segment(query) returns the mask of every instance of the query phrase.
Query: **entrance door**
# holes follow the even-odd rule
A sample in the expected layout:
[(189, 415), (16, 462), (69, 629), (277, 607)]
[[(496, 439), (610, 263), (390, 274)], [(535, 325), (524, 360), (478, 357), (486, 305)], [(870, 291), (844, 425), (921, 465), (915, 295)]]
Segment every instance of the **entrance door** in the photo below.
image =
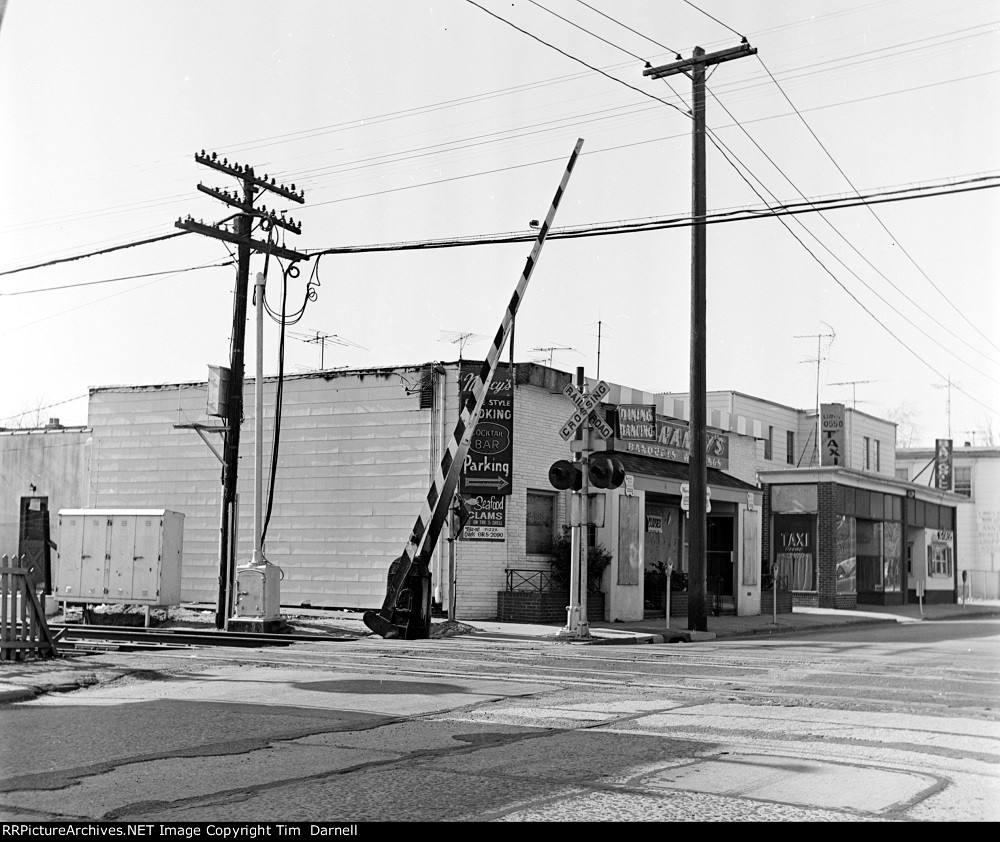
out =
[(668, 585), (666, 574), (668, 567), (676, 572), (680, 572), (680, 511), (678, 507), (652, 501), (647, 496), (644, 544), (644, 610), (659, 617), (665, 614), (666, 606), (666, 589)]
[(707, 596), (714, 612), (719, 613), (732, 612), (735, 607), (733, 603), (734, 585), (734, 519), (730, 516), (716, 516), (708, 515), (707, 520), (707, 541), (706, 545), (707, 561), (707, 573), (706, 580)]
[(49, 517), (47, 497), (22, 497), (20, 503), (20, 512), (18, 542), (18, 554), (27, 569), (35, 590), (48, 594), (52, 592)]

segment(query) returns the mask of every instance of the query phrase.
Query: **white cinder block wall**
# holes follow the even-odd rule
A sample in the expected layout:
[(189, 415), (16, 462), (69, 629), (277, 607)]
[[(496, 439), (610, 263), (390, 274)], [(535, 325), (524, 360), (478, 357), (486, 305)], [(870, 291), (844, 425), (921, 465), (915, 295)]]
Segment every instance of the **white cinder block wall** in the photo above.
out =
[[(380, 607), (384, 599), (387, 565), (402, 552), (428, 490), (431, 474), (431, 408), (420, 409), (422, 379), (429, 367), (402, 368), (292, 377), (285, 380), (278, 469), (264, 549), (268, 559), (282, 568), (281, 604), (360, 608)], [(197, 422), (221, 425), (222, 420), (205, 416), (206, 384), (199, 384), (95, 390), (91, 397), (90, 418), (95, 428), (91, 473), (91, 506), (99, 508), (162, 507), (185, 513), (182, 599), (189, 601), (217, 600), (221, 463), (193, 430), (174, 429), (174, 424)], [(245, 384), (245, 419), (241, 433), (239, 480), (240, 512), (237, 564), (248, 559), (252, 550), (254, 451), (253, 383)], [(265, 515), (274, 420), (275, 379), (265, 383), (264, 465)], [(221, 436), (212, 434), (221, 452)]]

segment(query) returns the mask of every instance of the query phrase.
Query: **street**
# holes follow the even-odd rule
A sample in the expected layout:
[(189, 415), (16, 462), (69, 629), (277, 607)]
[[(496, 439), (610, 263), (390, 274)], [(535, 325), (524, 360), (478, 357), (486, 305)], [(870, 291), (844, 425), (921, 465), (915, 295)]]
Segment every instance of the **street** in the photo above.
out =
[(74, 669), (101, 680), (73, 692), (0, 706), (0, 819), (7, 821), (235, 822), (500, 821), (996, 821), (1000, 814), (1000, 620), (960, 619), (687, 644), (585, 646), (538, 641), (499, 642), (463, 639), (388, 641), (377, 638), (253, 650), (204, 649), (91, 655), (75, 659)]

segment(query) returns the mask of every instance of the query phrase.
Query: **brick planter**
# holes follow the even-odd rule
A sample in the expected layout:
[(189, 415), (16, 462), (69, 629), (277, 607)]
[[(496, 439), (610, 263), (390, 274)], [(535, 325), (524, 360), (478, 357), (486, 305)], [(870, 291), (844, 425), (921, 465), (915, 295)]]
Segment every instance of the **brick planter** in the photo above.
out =
[(688, 613), (688, 595), (687, 591), (671, 591), (670, 598), (670, 617), (686, 617)]
[[(501, 622), (514, 622), (538, 624), (565, 623), (567, 618), (566, 609), (569, 603), (569, 592), (509, 591), (504, 590), (497, 593), (497, 620)], [(601, 592), (592, 592), (588, 594), (587, 617), (588, 622), (599, 622), (604, 620), (605, 594)]]
[[(785, 590), (778, 590), (777, 594), (776, 613), (792, 613), (793, 602), (791, 591)], [(761, 589), (761, 613), (766, 614), (771, 613), (775, 608), (773, 591), (769, 589)]]

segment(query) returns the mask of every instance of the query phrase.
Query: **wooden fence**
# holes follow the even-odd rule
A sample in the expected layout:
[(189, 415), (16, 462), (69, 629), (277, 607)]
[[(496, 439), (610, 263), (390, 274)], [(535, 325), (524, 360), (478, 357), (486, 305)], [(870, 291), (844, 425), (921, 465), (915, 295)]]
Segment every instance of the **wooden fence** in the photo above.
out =
[(3, 555), (0, 559), (0, 661), (22, 660), (31, 655), (39, 657), (56, 657), (58, 653), (54, 639), (47, 625), (44, 612), (35, 589), (29, 570), (22, 559)]

